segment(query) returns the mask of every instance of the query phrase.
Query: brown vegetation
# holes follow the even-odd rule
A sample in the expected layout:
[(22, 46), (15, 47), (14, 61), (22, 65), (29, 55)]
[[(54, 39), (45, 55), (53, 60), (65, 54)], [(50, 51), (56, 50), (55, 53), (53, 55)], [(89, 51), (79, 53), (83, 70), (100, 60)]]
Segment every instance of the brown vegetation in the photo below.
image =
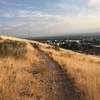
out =
[(55, 51), (51, 49), (48, 50), (48, 47), (43, 47), (44, 52), (46, 52), (51, 56), (52, 56), (53, 59), (59, 63), (62, 68), (66, 73), (66, 74), (70, 74), (69, 75), (75, 83), (74, 83), (76, 87), (79, 87), (82, 92), (81, 97), (82, 100), (99, 100), (100, 98), (100, 90), (99, 92), (100, 88), (99, 86), (100, 82), (100, 66), (99, 68), (100, 64), (100, 58), (95, 56), (87, 55), (82, 54), (73, 52), (69, 50), (67, 50), (61, 49), (60, 52)]
[(15, 58), (19, 58), (19, 57), (23, 58), (25, 55), (27, 51), (26, 46), (27, 45), (23, 42), (11, 40), (7, 39), (8, 40), (5, 40), (1, 42), (0, 43), (0, 57), (7, 57), (11, 56)]
[[(82, 54), (73, 52), (68, 50), (60, 49), (59, 47), (59, 50), (51, 47), (45, 44), (42, 44), (38, 42), (18, 39), (16, 38), (6, 37), (2, 37), (2, 40), (0, 42), (0, 100), (99, 100), (100, 98), (100, 66), (100, 58), (95, 56), (87, 55)], [(28, 59), (23, 59), (26, 57)]]

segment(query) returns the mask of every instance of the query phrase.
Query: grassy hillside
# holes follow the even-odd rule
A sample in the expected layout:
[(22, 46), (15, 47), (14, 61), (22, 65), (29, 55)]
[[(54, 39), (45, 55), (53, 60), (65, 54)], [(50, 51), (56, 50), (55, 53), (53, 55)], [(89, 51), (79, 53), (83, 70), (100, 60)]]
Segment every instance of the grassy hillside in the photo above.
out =
[(86, 55), (62, 49), (57, 50), (56, 48), (51, 47), (48, 45), (44, 44), (34, 41), (32, 41), (4, 36), (0, 36), (0, 100), (99, 100), (100, 98), (100, 57), (88, 55)]

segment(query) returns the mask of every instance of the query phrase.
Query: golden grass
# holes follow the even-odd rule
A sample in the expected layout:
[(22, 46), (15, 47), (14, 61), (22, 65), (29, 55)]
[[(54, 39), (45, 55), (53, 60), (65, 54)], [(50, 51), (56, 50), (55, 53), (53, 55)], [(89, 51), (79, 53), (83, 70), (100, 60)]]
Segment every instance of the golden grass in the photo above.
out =
[[(100, 65), (99, 61), (100, 63), (100, 58), (95, 56), (87, 55), (73, 52), (69, 50), (67, 50), (61, 49), (60, 52), (54, 51), (56, 50), (48, 49), (46, 48), (48, 47), (43, 47), (42, 49), (55, 59), (62, 67), (62, 68), (66, 73), (70, 75), (71, 78), (75, 81), (75, 85), (79, 88), (80, 88), (80, 90), (84, 92), (82, 97), (82, 94), (81, 97), (82, 99), (84, 95), (86, 97), (85, 100), (99, 100), (100, 98), (100, 85), (99, 87), (100, 83)], [(83, 98), (82, 100), (84, 100)]]
[(27, 53), (27, 50), (26, 43), (18, 41), (11, 40), (7, 39), (8, 40), (5, 40), (1, 42), (0, 43), (0, 57), (4, 57), (2, 58), (7, 57), (21, 58), (24, 58), (26, 53)]
[[(40, 61), (39, 58), (37, 56), (35, 51), (30, 49), (28, 53), (32, 54), (31, 55), (31, 56), (26, 59), (28, 60), (22, 59), (17, 59), (17, 60), (10, 57), (8, 58), (3, 58), (5, 59), (0, 58), (0, 100), (36, 100), (36, 98), (40, 98), (37, 96), (42, 95), (41, 92), (42, 94), (41, 90), (39, 93), (39, 88), (38, 88), (40, 83), (39, 84), (39, 79), (42, 79), (42, 77), (38, 79), (37, 78), (41, 76), (46, 69), (44, 63), (45, 62), (41, 59)], [(32, 56), (33, 53), (34, 56)], [(36, 89), (37, 87), (38, 89)], [(35, 93), (35, 97), (34, 95)]]
[[(59, 51), (56, 50), (52, 48), (47, 48), (50, 46), (38, 42), (21, 39), (14, 38), (10, 37), (4, 37), (2, 36), (0, 42), (1, 40), (0, 44), (5, 42), (4, 41), (7, 39), (9, 39), (13, 41), (17, 41), (17, 43), (21, 42), (22, 44), (22, 40), (26, 44), (25, 48), (27, 52), (23, 53), (23, 51), (20, 53), (27, 56), (25, 57), (28, 59), (22, 59), (25, 58), (21, 56), (19, 52), (18, 55), (19, 57), (19, 55), (23, 58), (19, 59), (14, 59), (14, 57), (16, 54), (17, 53), (12, 54), (14, 53), (11, 51), (14, 50), (16, 51), (16, 45), (22, 50), (23, 46), (17, 45), (17, 44), (11, 49), (6, 49), (3, 46), (3, 53), (5, 49), (7, 51), (5, 54), (6, 57), (0, 57), (0, 100), (50, 100), (52, 95), (58, 93), (59, 95), (63, 95), (63, 93), (59, 94), (58, 92), (60, 91), (56, 90), (53, 94), (50, 93), (52, 92), (48, 90), (51, 85), (54, 84), (54, 86), (57, 86), (58, 85), (54, 83), (56, 82), (50, 84), (49, 81), (51, 82), (48, 78), (52, 79), (52, 77), (56, 79), (58, 79), (58, 77), (51, 76), (53, 71), (50, 68), (55, 65), (51, 65), (54, 63), (49, 62), (48, 58), (46, 57), (52, 57), (57, 63), (61, 65), (61, 69), (69, 76), (72, 81), (74, 81), (74, 85), (79, 89), (81, 90), (83, 94), (81, 94), (81, 100), (100, 100), (100, 57), (82, 54), (70, 51), (70, 50), (59, 49)], [(7, 48), (12, 47), (11, 42), (9, 43), (11, 44), (6, 44)], [(39, 50), (38, 49), (40, 49), (45, 52), (41, 54)], [(0, 55), (5, 55), (0, 51)], [(49, 56), (46, 56), (44, 55), (45, 53), (49, 55)], [(39, 47), (37, 48), (37, 44), (36, 46), (37, 43)], [(13, 54), (13, 55), (12, 57), (9, 56), (11, 55)], [(8, 50), (9, 52), (8, 55), (7, 54)], [(57, 74), (52, 74), (55, 75)], [(73, 99), (68, 99), (71, 100)], [(44, 81), (44, 85), (43, 83)]]

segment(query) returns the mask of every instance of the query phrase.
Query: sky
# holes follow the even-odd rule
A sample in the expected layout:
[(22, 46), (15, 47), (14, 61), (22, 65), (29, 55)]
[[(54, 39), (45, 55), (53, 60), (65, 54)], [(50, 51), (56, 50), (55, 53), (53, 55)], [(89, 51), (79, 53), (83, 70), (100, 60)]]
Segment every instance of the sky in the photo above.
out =
[(30, 34), (32, 36), (46, 36), (57, 35), (68, 34), (85, 33), (90, 32), (88, 33), (95, 32), (100, 32), (100, 0), (0, 0), (0, 33), (3, 34), (9, 34), (14, 35), (27, 36), (27, 34)]

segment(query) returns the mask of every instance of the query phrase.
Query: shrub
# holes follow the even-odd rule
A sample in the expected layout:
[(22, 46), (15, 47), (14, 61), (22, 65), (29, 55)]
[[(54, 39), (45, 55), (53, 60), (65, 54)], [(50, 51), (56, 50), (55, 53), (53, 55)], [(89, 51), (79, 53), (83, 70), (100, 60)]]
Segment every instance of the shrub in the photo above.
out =
[(61, 50), (60, 49), (59, 47), (54, 45), (54, 46), (51, 47), (57, 51)]
[(31, 43), (32, 47), (38, 49), (39, 49), (39, 46), (41, 46), (37, 43)]
[(58, 51), (60, 50), (58, 46), (53, 46), (53, 50), (54, 49)]
[(11, 56), (12, 57), (19, 58), (20, 56), (20, 58), (25, 56), (26, 52), (27, 52), (26, 43), (18, 41), (12, 40), (8, 40), (10, 39), (6, 40), (2, 42), (0, 42), (0, 57), (7, 57)]
[(3, 40), (1, 36), (0, 39), (1, 40)]

